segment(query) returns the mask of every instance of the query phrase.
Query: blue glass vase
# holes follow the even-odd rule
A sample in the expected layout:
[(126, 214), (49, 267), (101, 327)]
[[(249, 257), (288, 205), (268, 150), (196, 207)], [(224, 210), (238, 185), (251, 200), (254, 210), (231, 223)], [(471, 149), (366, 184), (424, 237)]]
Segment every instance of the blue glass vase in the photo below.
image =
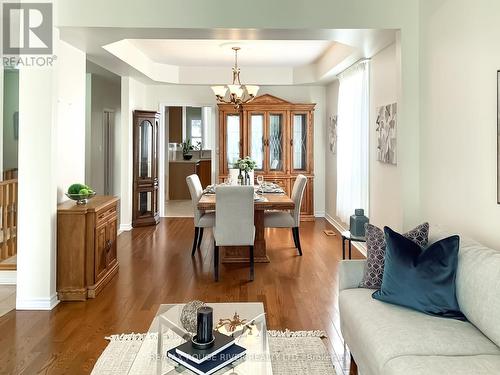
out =
[(352, 236), (359, 237), (364, 237), (365, 235), (365, 224), (369, 223), (369, 219), (364, 214), (364, 210), (362, 209), (355, 209), (355, 214), (350, 217), (350, 232)]

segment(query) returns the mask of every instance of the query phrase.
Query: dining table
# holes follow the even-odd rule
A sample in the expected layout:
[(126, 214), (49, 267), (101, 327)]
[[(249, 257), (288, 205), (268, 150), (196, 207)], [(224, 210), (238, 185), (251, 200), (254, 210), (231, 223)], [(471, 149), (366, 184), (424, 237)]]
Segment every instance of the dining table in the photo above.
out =
[[(254, 253), (254, 258), (255, 262), (266, 263), (270, 262), (266, 249), (265, 231), (264, 224), (264, 212), (267, 210), (275, 210), (286, 211), (295, 209), (295, 203), (290, 197), (282, 193), (264, 193), (259, 195), (260, 199), (254, 200), (254, 220), (255, 230)], [(232, 247), (221, 247), (221, 263), (249, 263), (249, 251), (248, 247), (238, 246)], [(197, 206), (199, 210), (209, 211), (210, 210), (216, 210), (216, 194), (204, 194), (200, 199)]]

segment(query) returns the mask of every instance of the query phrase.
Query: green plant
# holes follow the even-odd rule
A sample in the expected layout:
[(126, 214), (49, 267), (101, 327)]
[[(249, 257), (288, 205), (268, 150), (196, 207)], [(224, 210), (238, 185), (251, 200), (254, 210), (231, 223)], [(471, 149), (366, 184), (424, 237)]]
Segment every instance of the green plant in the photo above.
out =
[(241, 170), (239, 171), (249, 172), (254, 170), (256, 166), (256, 162), (253, 160), (248, 156), (246, 156), (246, 157), (242, 159), (238, 159), (235, 165)]
[(191, 139), (188, 139), (181, 143), (182, 148), (182, 152), (183, 154), (184, 155), (188, 154), (190, 151), (194, 150), (194, 146), (192, 144)]
[(191, 139), (188, 139), (181, 143), (182, 151), (184, 155), (189, 153), (190, 151), (197, 150), (201, 150), (202, 146), (202, 142), (200, 142), (198, 141), (196, 145), (193, 145)]

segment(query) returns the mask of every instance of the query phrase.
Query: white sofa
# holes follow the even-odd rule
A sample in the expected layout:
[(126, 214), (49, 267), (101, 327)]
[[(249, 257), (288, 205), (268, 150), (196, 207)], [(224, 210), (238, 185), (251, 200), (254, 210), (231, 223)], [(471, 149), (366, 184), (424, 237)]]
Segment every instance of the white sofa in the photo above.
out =
[[(340, 292), (339, 297), (340, 321), (342, 334), (361, 375), (500, 375), (500, 252), (486, 247), (474, 241), (461, 237), (457, 275), (457, 299), (461, 309), (467, 318), (468, 322), (430, 316), (416, 311), (375, 300), (370, 296), (374, 291), (357, 287), (362, 278), (365, 261), (361, 260), (341, 261), (339, 275)], [(431, 228), (430, 243), (450, 235)]]

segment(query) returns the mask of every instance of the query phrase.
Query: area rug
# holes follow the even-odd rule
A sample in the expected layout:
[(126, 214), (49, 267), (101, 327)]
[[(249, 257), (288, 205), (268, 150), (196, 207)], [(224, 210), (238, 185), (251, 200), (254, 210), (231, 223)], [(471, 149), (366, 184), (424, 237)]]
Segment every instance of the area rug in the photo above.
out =
[[(326, 336), (324, 331), (287, 331), (268, 331), (269, 343), (273, 375), (336, 375), (331, 357), (321, 339)], [(135, 334), (131, 333), (106, 337), (110, 342), (95, 364), (92, 375), (119, 375), (131, 373), (141, 375), (158, 374), (157, 363), (144, 355), (145, 358), (137, 358), (139, 350), (144, 341), (141, 353), (155, 351), (144, 350), (150, 340), (153, 349), (157, 338), (149, 334)], [(171, 347), (177, 346), (179, 338), (165, 337), (163, 343), (168, 342)]]

